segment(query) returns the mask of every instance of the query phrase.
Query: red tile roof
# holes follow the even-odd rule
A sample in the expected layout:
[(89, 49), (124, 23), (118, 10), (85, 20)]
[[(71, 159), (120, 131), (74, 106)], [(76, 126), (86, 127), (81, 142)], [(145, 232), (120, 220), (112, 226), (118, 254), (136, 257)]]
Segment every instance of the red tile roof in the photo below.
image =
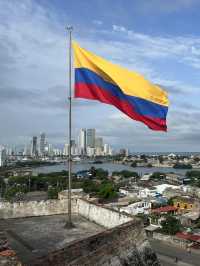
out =
[(152, 210), (153, 213), (159, 213), (166, 212), (175, 211), (179, 208), (169, 205), (167, 206), (166, 206), (155, 209)]
[(176, 237), (183, 239), (192, 241), (196, 241), (200, 240), (200, 236), (198, 235), (196, 235), (189, 233), (178, 232), (176, 235)]

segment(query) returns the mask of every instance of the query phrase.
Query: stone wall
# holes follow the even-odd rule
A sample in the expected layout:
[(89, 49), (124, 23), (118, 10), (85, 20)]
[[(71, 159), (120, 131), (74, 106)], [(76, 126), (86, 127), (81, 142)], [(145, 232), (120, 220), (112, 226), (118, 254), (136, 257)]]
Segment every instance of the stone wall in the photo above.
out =
[(132, 221), (111, 229), (105, 231), (80, 241), (76, 241), (70, 244), (64, 248), (50, 253), (47, 256), (39, 258), (30, 265), (39, 266), (39, 265), (48, 266), (61, 265), (76, 266), (122, 266), (126, 265), (143, 266), (151, 265), (158, 266), (160, 265), (155, 254), (151, 249), (146, 239), (142, 224), (140, 220), (136, 219), (137, 220)]
[[(25, 217), (35, 216), (50, 215), (58, 214), (67, 213), (67, 200), (48, 200), (44, 201), (38, 201), (18, 202), (13, 203), (7, 202), (0, 202), (0, 219), (16, 218)], [(74, 201), (72, 204), (72, 209), (76, 209), (76, 206), (74, 206)]]
[[(35, 216), (62, 214), (67, 213), (68, 209), (68, 202), (66, 199), (60, 200), (32, 201), (12, 203), (8, 202), (0, 202), (0, 219), (17, 218)], [(132, 220), (132, 218), (125, 214), (116, 211), (111, 209), (105, 208), (90, 202), (86, 200), (80, 199), (72, 199), (72, 213), (78, 213), (84, 217), (107, 228), (111, 228), (122, 224)]]
[(78, 199), (76, 204), (77, 210), (76, 210), (79, 214), (83, 216), (89, 220), (99, 224), (107, 228), (112, 228), (132, 220), (133, 218), (127, 215), (128, 214), (121, 213), (112, 209), (106, 208), (92, 203), (84, 199)]

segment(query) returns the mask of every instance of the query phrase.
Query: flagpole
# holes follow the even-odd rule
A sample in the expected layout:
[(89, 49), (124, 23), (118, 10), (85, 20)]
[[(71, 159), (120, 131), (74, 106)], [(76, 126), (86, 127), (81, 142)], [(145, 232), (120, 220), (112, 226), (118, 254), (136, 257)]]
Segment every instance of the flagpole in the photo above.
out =
[(72, 120), (72, 91), (72, 85), (71, 83), (72, 77), (71, 73), (72, 69), (71, 56), (72, 58), (72, 35), (73, 27), (71, 26), (67, 26), (67, 30), (69, 38), (69, 95), (68, 99), (69, 105), (69, 116), (68, 120), (69, 124), (69, 144), (68, 163), (68, 215), (65, 227), (68, 228), (72, 228), (73, 226), (71, 214), (71, 183), (72, 169), (72, 165), (71, 146), (72, 142), (71, 138)]

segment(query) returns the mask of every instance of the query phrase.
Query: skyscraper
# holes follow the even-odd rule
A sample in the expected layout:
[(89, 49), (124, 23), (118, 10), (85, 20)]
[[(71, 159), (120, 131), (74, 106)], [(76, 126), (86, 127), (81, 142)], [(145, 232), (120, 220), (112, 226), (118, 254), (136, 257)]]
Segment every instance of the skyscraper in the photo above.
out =
[(37, 155), (37, 136), (33, 136), (32, 142), (31, 155), (31, 156), (36, 157)]
[(40, 145), (39, 150), (40, 156), (44, 156), (45, 152), (45, 133), (41, 133), (40, 136)]
[(80, 132), (78, 140), (78, 145), (80, 153), (81, 154), (86, 154), (86, 129), (81, 129)]
[(6, 162), (6, 156), (7, 158), (6, 153), (6, 149), (4, 147), (0, 147), (0, 167), (5, 166)]
[(86, 140), (87, 147), (95, 148), (95, 129), (87, 129), (87, 133)]
[(98, 148), (102, 148), (103, 146), (103, 138), (99, 137), (95, 139), (95, 147)]

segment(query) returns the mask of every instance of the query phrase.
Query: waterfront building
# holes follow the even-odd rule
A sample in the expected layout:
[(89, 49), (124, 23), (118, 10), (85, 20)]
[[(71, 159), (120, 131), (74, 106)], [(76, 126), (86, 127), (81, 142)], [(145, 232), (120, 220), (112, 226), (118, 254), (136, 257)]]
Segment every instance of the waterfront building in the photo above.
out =
[(87, 129), (86, 142), (87, 147), (95, 148), (95, 137), (96, 133), (95, 129)]
[(4, 147), (0, 147), (0, 167), (7, 165), (6, 164), (6, 160), (7, 158), (6, 153), (6, 149)]
[(86, 153), (86, 129), (81, 129), (80, 132), (78, 139), (78, 143), (79, 151), (80, 154), (85, 155)]
[(33, 136), (32, 143), (31, 151), (31, 155), (32, 157), (36, 157), (37, 155), (37, 136)]
[(48, 156), (53, 156), (53, 145), (52, 144), (48, 144)]
[(30, 144), (26, 144), (24, 147), (23, 154), (23, 156), (30, 156), (31, 154), (31, 148)]
[(95, 139), (95, 147), (98, 148), (103, 148), (103, 138), (99, 137), (98, 137), (96, 138)]
[(95, 156), (95, 148), (89, 147), (87, 147), (87, 155), (90, 157)]
[(126, 156), (126, 149), (120, 149), (119, 154), (123, 156)]
[(40, 136), (40, 141), (39, 152), (40, 156), (44, 156), (45, 152), (45, 137), (46, 139), (45, 133), (41, 133)]
[(67, 142), (64, 146), (63, 153), (64, 156), (68, 156), (69, 154), (69, 145)]
[(104, 151), (103, 149), (104, 153), (105, 156), (109, 154), (109, 145), (108, 144), (104, 144)]

